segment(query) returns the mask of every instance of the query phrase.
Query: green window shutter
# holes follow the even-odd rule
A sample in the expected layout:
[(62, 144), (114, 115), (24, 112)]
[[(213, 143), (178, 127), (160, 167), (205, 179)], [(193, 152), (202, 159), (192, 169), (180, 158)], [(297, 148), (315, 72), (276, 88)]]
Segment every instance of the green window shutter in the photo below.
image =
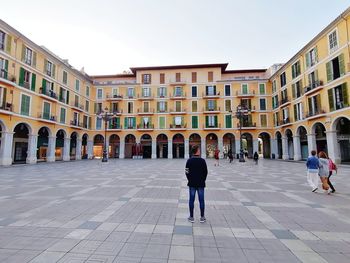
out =
[(63, 98), (63, 91), (62, 87), (60, 87), (59, 92), (59, 100), (60, 102)]
[(181, 120), (181, 124), (184, 125), (184, 117), (182, 115)]
[(333, 75), (331, 62), (330, 62), (326, 63), (327, 81), (328, 82), (329, 82), (333, 80)]
[(294, 79), (296, 74), (295, 71), (295, 65), (292, 65), (292, 78)]
[(157, 102), (157, 112), (159, 112), (160, 108), (160, 102)]
[(343, 102), (345, 107), (349, 106), (348, 93), (347, 87), (347, 83), (343, 83), (345, 84), (342, 84), (342, 88)]
[(204, 127), (208, 127), (209, 125), (209, 116), (205, 116), (205, 124), (206, 126)]
[(21, 106), (21, 113), (22, 115), (26, 115), (29, 116), (29, 107), (30, 101), (28, 100), (30, 100), (29, 96), (25, 95), (22, 95)]
[(297, 121), (297, 106), (295, 103), (294, 108), (294, 120)]
[(260, 94), (264, 95), (265, 93), (265, 85), (263, 84), (259, 84), (259, 86)]
[(43, 79), (42, 82), (42, 93), (45, 94), (46, 94), (46, 86), (47, 82), (46, 79)]
[(43, 71), (46, 75), (47, 73), (47, 63), (48, 63), (47, 59), (44, 59), (44, 67)]
[(94, 112), (96, 115), (97, 111), (97, 103), (94, 103)]
[(137, 128), (136, 127), (136, 117), (131, 118), (133, 119), (133, 129)]
[(6, 80), (8, 77), (8, 60), (5, 60), (5, 69), (4, 76)]
[(116, 117), (115, 121), (116, 119), (116, 125), (119, 129), (120, 125), (120, 117)]
[(315, 60), (317, 64), (318, 61), (318, 51), (317, 47), (314, 48), (315, 52)]
[(329, 105), (330, 111), (334, 111), (335, 110), (334, 105), (333, 93), (333, 89), (329, 89), (328, 91), (328, 95)]
[(21, 66), (20, 71), (19, 82), (19, 86), (22, 86), (23, 88), (24, 84), (24, 77), (25, 71)]
[(160, 88), (158, 86), (157, 93), (157, 97), (161, 96), (160, 95)]
[(160, 129), (164, 129), (165, 127), (165, 117), (159, 117), (159, 127)]
[(306, 61), (306, 67), (309, 68), (310, 66), (310, 57), (308, 52), (305, 57)]
[(232, 128), (232, 119), (231, 115), (226, 115), (225, 118), (226, 118), (225, 123), (226, 121), (226, 128)]
[(6, 106), (7, 101), (6, 100), (7, 90), (5, 87), (3, 90), (3, 106)]
[[(128, 117), (125, 117), (124, 120), (124, 129), (128, 129)], [(95, 104), (96, 104), (96, 103), (95, 102)]]
[(66, 95), (67, 93), (66, 104), (69, 104), (69, 91), (67, 89), (67, 92)]
[(312, 99), (310, 98), (308, 98), (308, 105), (309, 113), (313, 112), (312, 111)]
[(56, 66), (55, 64), (52, 64), (52, 78), (55, 78)]
[(6, 37), (6, 52), (9, 53), (11, 52), (12, 38), (11, 36), (7, 34)]
[(24, 61), (25, 57), (25, 52), (26, 48), (24, 44), (22, 44), (22, 49), (21, 53), (22, 51), (21, 56), (21, 60)]
[(196, 129), (197, 127), (198, 129), (198, 116), (192, 116), (192, 128)]
[(218, 127), (218, 116), (214, 116), (214, 123), (215, 127)]
[(167, 108), (168, 102), (165, 102), (165, 111), (167, 111), (167, 110), (168, 106)]
[(340, 54), (338, 57), (339, 64), (340, 76), (346, 75), (345, 74), (345, 65), (344, 58), (344, 54)]
[(36, 81), (36, 74), (32, 73), (31, 88), (32, 91), (35, 91)]
[(33, 51), (33, 57), (32, 66), (35, 67), (36, 67), (37, 59), (37, 53)]
[(50, 104), (46, 102), (44, 102), (43, 113), (43, 118), (45, 119), (49, 119), (50, 117)]
[(216, 92), (216, 85), (214, 85), (214, 94), (218, 94)]

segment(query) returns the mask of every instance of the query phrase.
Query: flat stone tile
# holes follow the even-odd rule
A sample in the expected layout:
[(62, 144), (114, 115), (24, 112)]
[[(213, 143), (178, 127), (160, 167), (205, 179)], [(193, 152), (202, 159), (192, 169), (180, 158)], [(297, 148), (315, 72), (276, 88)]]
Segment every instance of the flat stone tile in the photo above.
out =
[(294, 235), (291, 231), (287, 230), (280, 230), (272, 229), (274, 230), (269, 230), (277, 237), (275, 238), (282, 239), (298, 239), (297, 236)]
[(88, 221), (84, 223), (77, 228), (80, 229), (87, 229), (94, 230), (98, 228), (101, 224), (101, 222)]
[(66, 253), (64, 252), (54, 252), (46, 251), (35, 257), (32, 261), (31, 259), (30, 263), (54, 263), (56, 262), (63, 257)]
[(169, 259), (172, 260), (177, 260), (194, 261), (194, 248), (190, 246), (171, 246), (170, 251)]
[(190, 226), (183, 226), (175, 225), (174, 229), (173, 230), (173, 234), (180, 235), (192, 235), (192, 227)]

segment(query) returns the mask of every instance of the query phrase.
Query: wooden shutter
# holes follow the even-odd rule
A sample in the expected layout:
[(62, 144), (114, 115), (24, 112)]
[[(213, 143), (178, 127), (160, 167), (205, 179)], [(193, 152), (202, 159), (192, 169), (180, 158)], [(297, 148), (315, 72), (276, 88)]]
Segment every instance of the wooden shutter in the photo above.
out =
[(346, 75), (345, 74), (345, 65), (344, 58), (344, 54), (340, 54), (338, 57), (339, 64), (340, 76)]
[(66, 104), (69, 104), (69, 92), (68, 89), (66, 94), (67, 94), (66, 100)]
[(120, 117), (116, 117), (115, 120), (116, 120), (116, 124), (117, 128), (120, 128)]
[(130, 128), (128, 126), (128, 117), (125, 117), (124, 120), (124, 128), (126, 129)]
[(47, 59), (44, 59), (44, 70), (43, 68), (44, 74), (47, 74), (47, 63), (48, 63)]
[(312, 98), (308, 98), (308, 104), (309, 114), (312, 113)]
[(343, 99), (343, 103), (345, 107), (349, 106), (348, 96), (347, 83), (343, 83), (345, 84), (342, 84), (342, 89)]
[(204, 127), (208, 127), (209, 125), (209, 116), (205, 116), (205, 124), (206, 126)]
[(226, 115), (225, 117), (226, 121), (225, 119), (226, 124), (226, 128), (232, 128), (232, 119), (231, 115)]
[(167, 110), (168, 106), (167, 108), (168, 102), (165, 102), (165, 110), (167, 113)]
[(181, 80), (181, 73), (176, 73), (176, 82), (180, 82)]
[(137, 128), (136, 127), (136, 117), (132, 117), (133, 121), (133, 129)]
[(192, 72), (192, 83), (196, 83), (197, 81), (197, 72)]
[(208, 82), (213, 82), (213, 72), (211, 71), (212, 72), (208, 72)]
[(165, 82), (165, 74), (164, 73), (160, 73), (160, 84), (164, 84)]
[(218, 116), (214, 116), (214, 123), (215, 127), (218, 127)]
[(294, 108), (294, 121), (297, 121), (297, 106), (295, 103)]
[(11, 53), (12, 39), (12, 37), (11, 36), (7, 34), (6, 37), (6, 51), (7, 53)]
[(35, 91), (36, 81), (36, 74), (32, 73), (31, 88), (32, 91)]
[(22, 51), (21, 55), (21, 59), (24, 63), (25, 57), (25, 52), (26, 48), (24, 44), (22, 44)]
[(214, 90), (214, 95), (218, 94), (216, 92), (216, 85), (213, 86)]
[(296, 97), (295, 86), (297, 85), (293, 84), (292, 85), (292, 97), (295, 98)]
[(326, 65), (327, 78), (327, 82), (329, 82), (333, 80), (333, 75), (331, 62), (327, 62)]
[(157, 102), (157, 112), (161, 111), (160, 110), (160, 102)]
[(35, 67), (36, 67), (37, 61), (37, 53), (33, 51), (33, 55), (32, 66)]
[(52, 64), (52, 78), (55, 78), (56, 66), (55, 64)]
[(7, 89), (5, 87), (3, 90), (3, 102), (2, 103), (3, 107), (6, 107), (7, 100), (6, 102)]
[(42, 94), (46, 94), (46, 83), (47, 83), (46, 79), (42, 79)]
[(19, 82), (19, 86), (22, 86), (23, 88), (24, 84), (24, 77), (25, 71), (21, 66), (20, 71)]
[(333, 89), (329, 89), (328, 92), (328, 98), (330, 111), (334, 111), (335, 110), (334, 105), (334, 101), (333, 96), (334, 98), (333, 93)]
[(305, 57), (306, 61), (306, 67), (309, 68), (311, 64), (310, 57), (310, 52), (309, 52), (305, 54), (307, 55)]
[(8, 60), (5, 60), (5, 67), (4, 78), (7, 79), (8, 77)]
[(318, 52), (317, 45), (314, 49), (315, 53), (315, 61), (317, 64), (318, 60)]
[(192, 116), (192, 128), (193, 128), (197, 129), (198, 127), (198, 116)]

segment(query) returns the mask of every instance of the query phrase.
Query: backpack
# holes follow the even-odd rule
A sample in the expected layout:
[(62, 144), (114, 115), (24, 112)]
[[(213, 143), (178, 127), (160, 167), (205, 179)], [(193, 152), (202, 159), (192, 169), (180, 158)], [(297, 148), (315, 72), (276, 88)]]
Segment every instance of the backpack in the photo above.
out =
[(337, 169), (337, 167), (335, 163), (330, 159), (329, 160), (329, 169), (332, 171), (336, 171)]

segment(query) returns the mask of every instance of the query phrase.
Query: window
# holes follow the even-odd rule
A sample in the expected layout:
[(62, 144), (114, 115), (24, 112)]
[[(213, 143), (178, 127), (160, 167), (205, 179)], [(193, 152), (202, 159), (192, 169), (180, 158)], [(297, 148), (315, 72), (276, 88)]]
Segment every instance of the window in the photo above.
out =
[(232, 116), (230, 115), (225, 115), (225, 127), (228, 128), (232, 128)]
[(298, 98), (303, 94), (302, 85), (302, 81), (300, 80), (294, 84), (292, 84), (292, 94), (293, 98)]
[(175, 101), (175, 111), (177, 112), (181, 112), (182, 111), (181, 102), (182, 101)]
[(225, 100), (225, 111), (231, 111), (232, 109), (231, 104), (231, 100)]
[(125, 120), (125, 128), (128, 129), (135, 129), (136, 127), (136, 118), (134, 117), (126, 117)]
[(265, 95), (266, 91), (265, 90), (265, 84), (264, 83), (260, 83), (259, 86), (259, 92), (261, 95)]
[(68, 81), (68, 75), (66, 71), (63, 71), (63, 75), (62, 80), (63, 78), (63, 84), (67, 85)]
[(301, 74), (300, 65), (300, 61), (298, 61), (292, 65), (292, 77), (293, 79), (297, 77)]
[(76, 78), (75, 87), (76, 91), (79, 91), (80, 89), (80, 81), (77, 79)]
[(260, 98), (260, 110), (265, 111), (266, 109), (266, 99), (264, 98)]
[(287, 107), (283, 109), (282, 112), (283, 120), (283, 124), (290, 123), (289, 116), (289, 111), (288, 107)]
[(265, 114), (261, 114), (260, 117), (260, 126), (263, 127), (267, 127), (267, 115)]
[(129, 98), (133, 98), (134, 96), (134, 88), (133, 87), (129, 87), (128, 90), (128, 96)]
[(4, 32), (0, 30), (0, 50), (4, 50), (5, 46), (5, 33)]
[(60, 123), (65, 124), (66, 120), (66, 109), (64, 108), (60, 108)]
[(177, 126), (182, 126), (183, 124), (183, 118), (181, 116), (178, 116), (174, 117), (174, 125)]
[(89, 102), (90, 101), (86, 100), (85, 105), (85, 111), (87, 111), (88, 113), (89, 109)]
[(89, 127), (88, 124), (88, 116), (84, 115), (83, 118), (83, 128), (88, 128)]
[(192, 72), (192, 83), (196, 83), (197, 81), (197, 72)]
[(95, 103), (95, 113), (99, 114), (100, 113), (102, 112), (102, 103)]
[(212, 115), (210, 116), (206, 116), (207, 122), (207, 127), (217, 127), (217, 116), (212, 116)]
[(192, 116), (192, 128), (194, 129), (198, 129), (198, 116)]
[(212, 100), (208, 100), (207, 103), (207, 110), (212, 111), (217, 109), (215, 109), (216, 107), (215, 108), (216, 104), (215, 102), (217, 101)]
[(48, 120), (50, 120), (50, 112), (51, 104), (47, 102), (44, 101), (43, 104), (43, 113), (42, 118)]
[(181, 82), (181, 73), (176, 73), (176, 82)]
[(143, 105), (143, 112), (149, 112), (150, 110), (150, 103), (148, 102), (144, 102)]
[(151, 74), (142, 74), (142, 84), (151, 84)]
[(158, 95), (161, 99), (162, 98), (166, 97), (166, 87), (159, 87), (158, 90)]
[(274, 94), (277, 90), (277, 85), (276, 80), (273, 80), (272, 85), (272, 91)]
[(59, 95), (59, 101), (64, 103), (69, 104), (69, 91), (61, 87), (60, 86)]
[(308, 68), (314, 66), (318, 61), (318, 56), (317, 47), (315, 47), (312, 49), (307, 53), (306, 54), (306, 67)]
[(216, 87), (215, 85), (213, 86), (206, 86), (206, 96), (212, 96), (216, 95)]
[(114, 102), (116, 103), (112, 103), (111, 108), (111, 112), (116, 113), (120, 112), (119, 111), (119, 109), (118, 102)]
[(80, 120), (79, 115), (77, 112), (74, 112), (73, 115), (73, 125), (78, 126), (79, 126), (79, 118)]
[(35, 91), (36, 77), (36, 75), (28, 71), (23, 68), (20, 68), (19, 85), (25, 88), (30, 89), (34, 91)]
[(294, 117), (295, 121), (298, 121), (303, 119), (303, 105), (300, 101), (300, 103), (294, 105)]
[(90, 87), (88, 86), (86, 86), (86, 96), (89, 97), (90, 95)]
[(213, 72), (208, 72), (208, 82), (213, 82)]
[(192, 97), (197, 97), (197, 86), (192, 86)]
[(158, 110), (158, 112), (166, 112), (167, 110), (167, 102), (163, 101), (159, 101), (161, 102), (157, 102)]
[(330, 52), (331, 52), (335, 51), (338, 47), (337, 31), (335, 30), (328, 35), (329, 45)]
[(281, 87), (282, 87), (286, 85), (286, 73), (284, 72), (280, 75), (280, 79)]
[(231, 85), (227, 84), (224, 86), (225, 92), (225, 96), (231, 96)]
[(349, 106), (348, 92), (347, 87), (347, 83), (343, 83), (343, 84), (336, 87), (328, 90), (328, 96), (330, 111), (332, 111), (344, 108)]
[(24, 60), (25, 63), (29, 65), (32, 65), (33, 51), (27, 47), (25, 47)]
[(192, 101), (192, 112), (197, 112), (198, 110), (198, 102), (196, 101)]
[(160, 116), (158, 120), (159, 122), (159, 128), (161, 129), (165, 129), (166, 127), (166, 123), (165, 125), (166, 118), (164, 116)]
[(242, 84), (241, 89), (241, 93), (244, 94), (248, 94), (248, 84)]
[(128, 102), (128, 113), (133, 113), (133, 102)]
[(97, 89), (97, 99), (102, 99), (103, 97), (103, 90), (101, 89)]
[(281, 101), (282, 99), (281, 104), (287, 103), (285, 102), (288, 102), (288, 94), (287, 89), (285, 89), (281, 91)]
[(165, 74), (164, 73), (160, 73), (160, 84), (164, 84), (165, 82)]
[(53, 64), (53, 63), (49, 61), (46, 61), (46, 74), (49, 76), (51, 76), (55, 75), (53, 73), (53, 67), (54, 69)]
[(327, 63), (326, 62), (327, 80), (329, 82), (338, 78), (344, 75), (345, 75), (345, 69), (344, 54), (340, 54), (340, 55)]
[(149, 87), (143, 87), (142, 90), (142, 97), (150, 97), (151, 96), (150, 89)]
[(6, 60), (2, 58), (0, 58), (0, 77), (3, 78), (7, 79), (8, 75), (8, 60)]
[(182, 95), (182, 87), (175, 87), (174, 91), (174, 95), (177, 97), (181, 97)]
[(242, 99), (241, 101), (241, 105), (248, 108), (250, 111), (252, 109), (251, 104), (251, 99)]
[(308, 115), (311, 116), (321, 113), (321, 100), (320, 95), (318, 95), (308, 98), (308, 104), (309, 110)]
[(278, 99), (278, 95), (274, 95), (276, 96), (272, 97), (272, 105), (273, 109), (275, 109), (279, 106)]
[(279, 126), (280, 124), (279, 118), (279, 114), (278, 112), (274, 113), (273, 118), (274, 127), (275, 126)]
[(79, 107), (79, 96), (77, 95), (75, 95), (74, 105), (75, 107)]
[(20, 113), (23, 115), (29, 116), (30, 112), (30, 103), (31, 97), (27, 95), (23, 94), (22, 93), (21, 100), (21, 108)]
[(96, 119), (96, 130), (101, 130), (102, 126), (102, 119), (98, 117)]

